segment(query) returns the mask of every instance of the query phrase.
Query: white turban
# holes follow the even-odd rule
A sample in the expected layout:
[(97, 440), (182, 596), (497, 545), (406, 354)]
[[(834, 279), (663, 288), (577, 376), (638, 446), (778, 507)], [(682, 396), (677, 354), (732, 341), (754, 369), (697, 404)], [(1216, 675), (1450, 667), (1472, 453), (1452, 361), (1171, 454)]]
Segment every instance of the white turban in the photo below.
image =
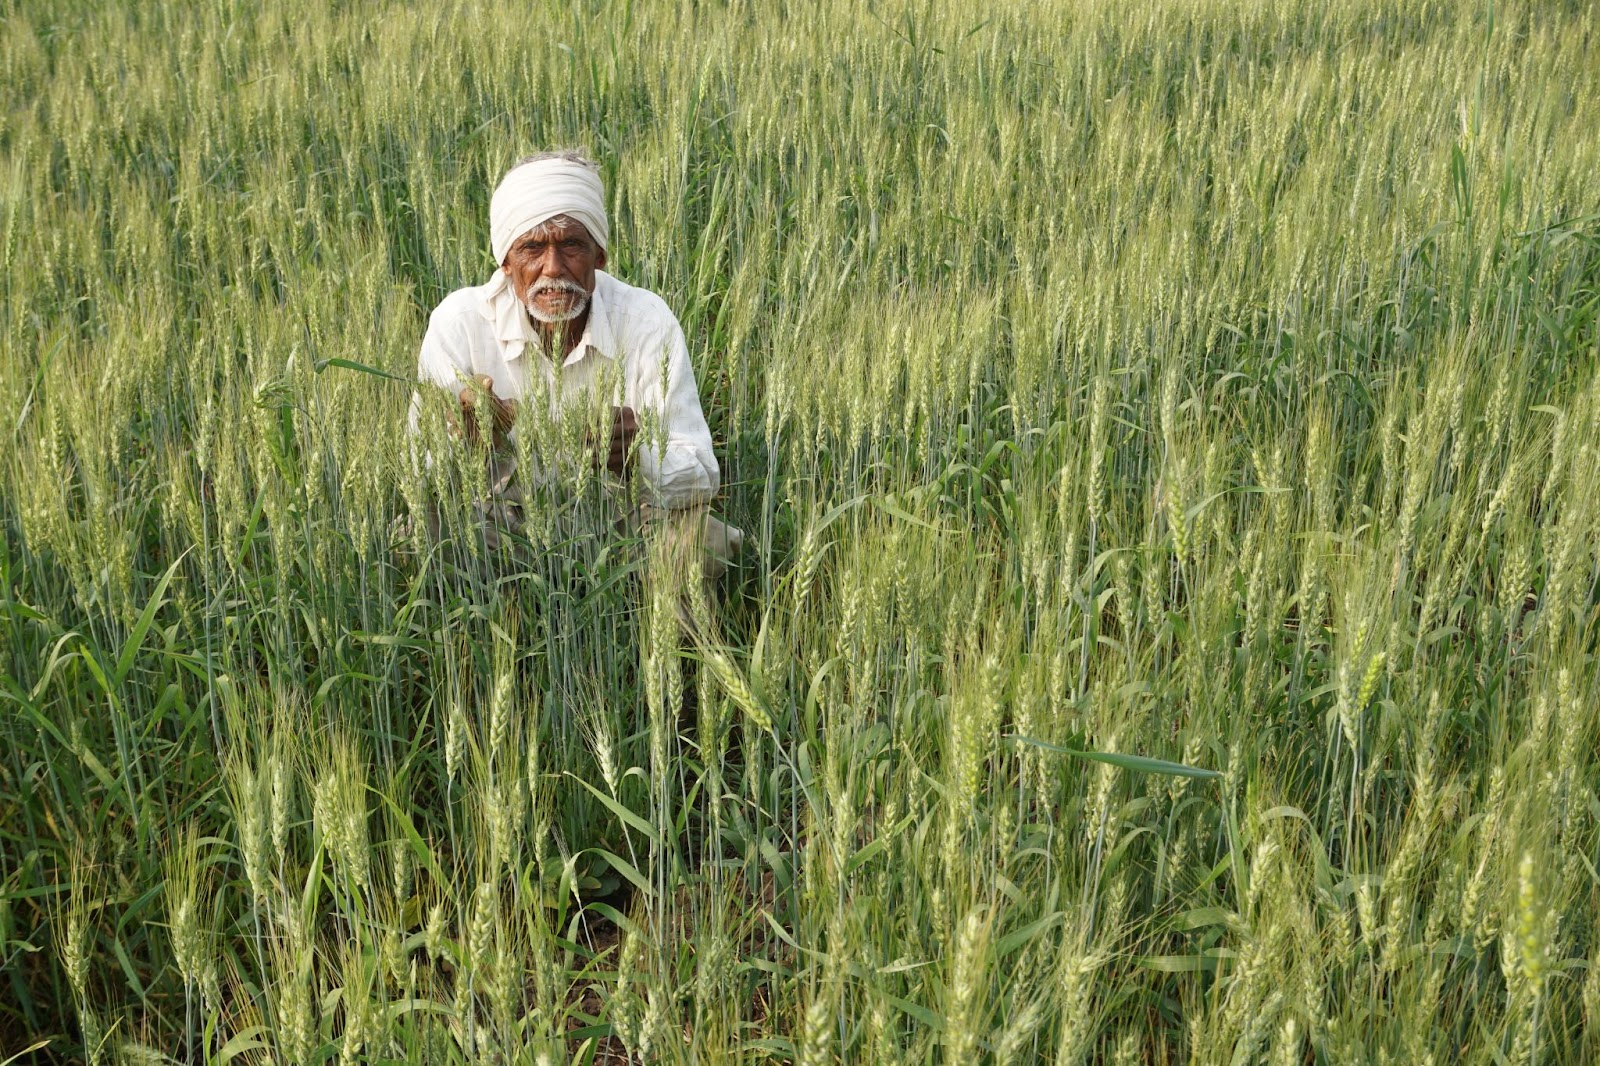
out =
[(592, 166), (561, 158), (546, 158), (519, 165), (508, 172), (492, 195), (490, 207), (491, 244), (496, 264), (503, 263), (512, 243), (523, 234), (559, 215), (565, 215), (580, 222), (603, 250), (608, 246), (608, 223), (604, 203), (604, 189), (598, 173)]

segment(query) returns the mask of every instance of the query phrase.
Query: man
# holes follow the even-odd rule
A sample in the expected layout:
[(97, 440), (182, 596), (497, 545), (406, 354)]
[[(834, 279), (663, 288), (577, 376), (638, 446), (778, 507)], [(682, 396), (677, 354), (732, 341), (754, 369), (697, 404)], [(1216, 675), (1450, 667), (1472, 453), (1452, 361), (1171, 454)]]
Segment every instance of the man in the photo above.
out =
[[(545, 471), (516, 470), (514, 439), (519, 403), (547, 403), (551, 420), (586, 416), (597, 395), (610, 404), (609, 439), (602, 448), (589, 434), (590, 462), (614, 475), (639, 478), (642, 502), (637, 512), (620, 517), (653, 527), (677, 543), (703, 550), (706, 576), (718, 576), (742, 540), (742, 532), (705, 514), (705, 505), (718, 491), (719, 471), (679, 322), (657, 294), (625, 284), (605, 272), (609, 231), (598, 167), (579, 153), (562, 151), (528, 157), (511, 168), (494, 192), (490, 206), (490, 243), (499, 268), (487, 284), (455, 290), (434, 309), (419, 355), (419, 378), (450, 394), (452, 432), (478, 444), (482, 426), (492, 432), (488, 537), (498, 540), (492, 524), (520, 522), (523, 482), (544, 479)], [(411, 425), (417, 427), (423, 398), (413, 395)]]

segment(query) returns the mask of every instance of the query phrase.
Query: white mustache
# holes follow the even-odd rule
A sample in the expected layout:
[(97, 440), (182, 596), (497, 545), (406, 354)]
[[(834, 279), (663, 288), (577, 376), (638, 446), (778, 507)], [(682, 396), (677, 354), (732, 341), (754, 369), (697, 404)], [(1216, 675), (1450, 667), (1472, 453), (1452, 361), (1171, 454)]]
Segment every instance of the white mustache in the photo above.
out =
[(528, 291), (530, 296), (547, 291), (564, 292), (582, 298), (587, 298), (588, 294), (584, 288), (575, 282), (563, 279), (541, 279), (533, 284)]

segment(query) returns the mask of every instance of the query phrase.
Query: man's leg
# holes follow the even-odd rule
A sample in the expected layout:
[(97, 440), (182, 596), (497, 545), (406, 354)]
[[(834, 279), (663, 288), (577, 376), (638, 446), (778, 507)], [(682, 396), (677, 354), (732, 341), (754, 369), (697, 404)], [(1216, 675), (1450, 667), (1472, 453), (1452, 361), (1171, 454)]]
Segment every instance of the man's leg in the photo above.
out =
[[(487, 470), (489, 495), (473, 502), (471, 511), (477, 530), (470, 531), (469, 535), (481, 534), (485, 548), (491, 556), (499, 551), (504, 534), (520, 533), (523, 525), (522, 492), (515, 479), (516, 461), (514, 456), (497, 455), (490, 458)], [(421, 544), (434, 545), (440, 541), (445, 523), (438, 500), (428, 498), (421, 517), (406, 513), (397, 516), (390, 527), (391, 541), (410, 542), (401, 550), (408, 554), (415, 553)]]

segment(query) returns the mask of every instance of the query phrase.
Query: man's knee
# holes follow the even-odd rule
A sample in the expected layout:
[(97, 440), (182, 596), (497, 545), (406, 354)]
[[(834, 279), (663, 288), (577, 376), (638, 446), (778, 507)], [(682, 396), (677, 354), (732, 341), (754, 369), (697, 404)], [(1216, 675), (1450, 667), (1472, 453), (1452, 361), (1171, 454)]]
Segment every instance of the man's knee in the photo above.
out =
[(649, 534), (655, 538), (671, 563), (687, 567), (697, 565), (705, 578), (715, 580), (723, 575), (742, 544), (743, 534), (741, 530), (718, 519), (704, 505), (670, 510), (646, 505), (641, 507), (641, 517)]

